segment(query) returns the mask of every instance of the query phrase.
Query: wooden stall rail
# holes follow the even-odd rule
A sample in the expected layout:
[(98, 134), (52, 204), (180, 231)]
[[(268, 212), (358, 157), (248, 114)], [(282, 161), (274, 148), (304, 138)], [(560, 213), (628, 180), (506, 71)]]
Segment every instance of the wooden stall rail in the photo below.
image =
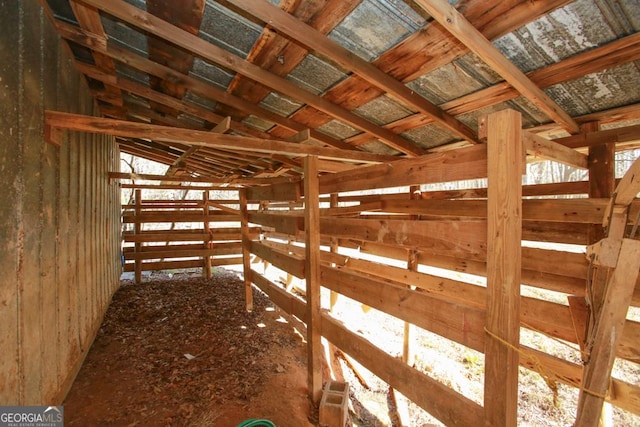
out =
[[(241, 264), (241, 232), (238, 199), (212, 199), (209, 195), (209, 190), (201, 192), (201, 199), (171, 200), (153, 199), (153, 189), (148, 188), (144, 190), (152, 194), (143, 200), (141, 188), (136, 190), (134, 203), (123, 205), (122, 219), (125, 230), (123, 234), (123, 244), (124, 271), (135, 272), (135, 282), (140, 283), (142, 271), (148, 271), (193, 268), (201, 268), (204, 277), (211, 277), (211, 267)], [(259, 227), (251, 227), (248, 232), (252, 239), (260, 235)]]
[[(517, 364), (545, 375), (551, 383), (559, 382), (581, 389), (583, 365), (547, 353), (534, 343), (517, 341), (523, 330), (568, 343), (579, 356), (584, 344), (585, 311), (590, 263), (584, 253), (594, 229), (601, 229), (609, 201), (605, 198), (587, 198), (588, 182), (565, 182), (523, 186), (521, 195), (510, 195), (515, 204), (510, 214), (491, 212), (490, 205), (497, 197), (491, 193), (491, 180), (501, 182), (487, 165), (487, 145), (478, 146), (320, 176), (317, 180), (318, 202), (308, 203), (309, 184), (288, 183), (245, 190), (244, 226), (261, 226), (262, 239), (244, 237), (245, 279), (267, 293), (279, 307), (309, 323), (314, 311), (307, 303), (253, 268), (249, 257), (256, 257), (308, 283), (311, 274), (322, 287), (485, 354), (486, 367), (505, 356), (517, 360), (507, 377), (485, 377), (485, 398), (484, 407), (391, 356), (348, 329), (323, 306), (319, 328), (307, 333), (324, 337), (447, 425), (476, 425), (489, 414), (500, 419), (486, 420), (489, 426), (513, 424), (518, 397), (513, 388), (518, 379)], [(617, 358), (633, 364), (640, 363), (640, 322), (625, 318), (623, 332), (613, 350)], [(640, 387), (613, 377), (605, 400), (630, 412), (640, 415)], [(485, 178), (489, 175), (489, 188), (414, 193), (406, 187), (458, 180)], [(507, 247), (508, 254), (496, 255), (496, 237), (506, 232), (489, 230), (488, 220), (501, 222), (501, 217), (518, 219), (521, 232)], [(499, 265), (499, 276), (513, 276), (510, 298), (503, 300), (506, 290), (492, 291), (486, 280)], [(516, 152), (498, 168), (519, 178), (523, 168), (514, 159), (522, 155)], [(629, 230), (640, 209), (640, 202), (631, 199), (623, 227)], [(514, 305), (520, 306), (514, 318), (492, 330), (489, 325), (491, 317), (500, 324)], [(309, 262), (310, 244), (317, 250), (318, 272), (312, 274)], [(640, 307), (640, 286), (634, 277), (635, 289), (629, 301), (632, 306)], [(261, 210), (247, 210), (247, 203), (263, 202)], [(349, 192), (373, 189), (377, 194), (357, 195)], [(518, 125), (506, 124), (506, 130), (517, 136)], [(310, 219), (315, 217), (315, 236), (309, 236)], [(510, 257), (518, 257), (518, 263), (501, 263)], [(582, 198), (549, 198), (561, 194)], [(318, 380), (310, 377), (310, 391)], [(470, 273), (474, 278), (460, 277), (459, 273)], [(489, 404), (488, 393), (497, 400)], [(512, 144), (515, 136), (506, 137)]]

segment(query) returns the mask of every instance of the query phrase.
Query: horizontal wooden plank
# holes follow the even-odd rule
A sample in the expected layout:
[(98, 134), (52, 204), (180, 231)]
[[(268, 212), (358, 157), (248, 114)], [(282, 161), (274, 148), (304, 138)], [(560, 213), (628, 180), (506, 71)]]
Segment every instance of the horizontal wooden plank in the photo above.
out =
[(544, 222), (538, 221), (523, 221), (522, 239), (532, 241), (558, 243), (580, 245), (587, 245), (589, 241), (589, 235), (590, 225), (583, 223)]
[(342, 324), (325, 313), (322, 317), (322, 335), (343, 351), (351, 356), (377, 376), (401, 393), (447, 425), (456, 426), (466, 426), (482, 424), (484, 412), (481, 406), (465, 397), (444, 384), (439, 382), (420, 372), (399, 359), (389, 355), (362, 337), (350, 331)]
[[(225, 134), (166, 126), (81, 115), (51, 111), (45, 111), (45, 123), (56, 128), (125, 137), (151, 139), (161, 141), (224, 149), (272, 154), (285, 154), (297, 156), (314, 155), (324, 158), (369, 163), (377, 163), (394, 160), (391, 156), (381, 155), (355, 150), (346, 150), (274, 140), (266, 140), (262, 138)], [(191, 182), (209, 182), (216, 183), (216, 180), (200, 181), (194, 178)], [(174, 177), (167, 177), (166, 181), (175, 181)]]
[(173, 250), (156, 250), (141, 252), (124, 252), (125, 260), (145, 260), (165, 258), (178, 258), (199, 257), (219, 255), (224, 255), (240, 253), (239, 243), (233, 243), (232, 246), (227, 246), (215, 245), (219, 247), (210, 248)]
[(266, 186), (255, 186), (247, 188), (246, 192), (248, 201), (296, 201), (300, 199), (302, 191), (300, 183), (287, 183), (283, 184)]
[(604, 143), (622, 143), (640, 140), (640, 125), (634, 125), (632, 126), (582, 133), (561, 138), (554, 139), (554, 142), (572, 148), (582, 148)]
[(366, 166), (343, 172), (320, 176), (320, 193), (324, 194), (371, 189), (454, 181), (468, 179), (485, 178), (487, 174), (486, 151), (486, 146), (482, 144), (470, 147), (438, 153), (424, 155), (418, 158), (399, 160), (378, 165)]
[(321, 234), (329, 236), (365, 240), (380, 243), (392, 244), (419, 249), (424, 248), (442, 254), (463, 256), (473, 259), (483, 259), (486, 255), (486, 221), (460, 221), (455, 223), (451, 221), (408, 221), (338, 218), (320, 218), (320, 224)]
[(284, 252), (259, 241), (251, 241), (250, 248), (251, 252), (260, 258), (269, 262), (275, 266), (299, 278), (305, 278), (304, 256), (295, 255)]
[[(600, 224), (609, 199), (526, 199), (522, 201), (522, 221), (561, 222), (595, 224)], [(386, 200), (381, 202), (380, 211), (391, 213), (407, 213), (427, 218), (443, 219), (448, 218), (455, 219), (459, 218), (480, 219), (486, 219), (487, 213), (487, 200), (445, 200), (419, 199), (417, 200)]]
[(304, 322), (306, 322), (306, 305), (304, 300), (286, 291), (286, 290), (272, 282), (254, 270), (250, 270), (250, 280), (272, 300), (279, 307), (289, 314), (295, 316)]
[[(144, 271), (171, 270), (176, 269), (201, 268), (203, 265), (202, 259), (191, 259), (189, 260), (174, 260), (158, 262), (141, 262), (141, 270)], [(131, 262), (132, 263), (125, 263), (124, 268), (124, 272), (131, 272), (135, 271), (135, 264)]]
[(181, 213), (168, 212), (166, 213), (154, 213), (152, 214), (146, 213), (139, 215), (126, 214), (122, 216), (123, 223), (141, 224), (144, 223), (182, 223), (199, 222), (201, 223), (207, 220), (211, 222), (239, 222), (239, 215), (221, 214), (212, 214), (205, 217), (205, 215), (201, 213), (197, 214)]
[[(149, 232), (145, 231), (139, 234), (127, 233), (123, 233), (123, 238), (125, 242), (163, 242), (196, 241), (217, 241), (240, 240), (240, 230), (227, 232), (220, 230), (212, 229), (212, 233), (196, 232), (181, 233), (177, 230), (162, 232)], [(253, 227), (249, 234), (256, 239), (260, 234), (260, 229), (257, 227)]]
[(409, 289), (405, 286), (392, 285), (354, 272), (323, 266), (321, 270), (322, 285), (332, 290), (396, 317), (457, 342), (480, 351), (484, 348), (484, 333), (485, 315), (483, 310), (443, 300), (424, 293)]
[(264, 227), (269, 227), (274, 229), (278, 232), (291, 235), (295, 235), (304, 230), (304, 220), (302, 216), (283, 213), (271, 213), (249, 212), (249, 222), (251, 223), (260, 225)]
[[(588, 192), (588, 181), (578, 181), (574, 182), (567, 182), (531, 185), (524, 185), (522, 189), (523, 197), (529, 197), (542, 196), (584, 194), (585, 196)], [(421, 198), (426, 199), (453, 199), (470, 198), (474, 199), (487, 197), (487, 188), (474, 188), (472, 189), (449, 190), (435, 191), (421, 191)]]

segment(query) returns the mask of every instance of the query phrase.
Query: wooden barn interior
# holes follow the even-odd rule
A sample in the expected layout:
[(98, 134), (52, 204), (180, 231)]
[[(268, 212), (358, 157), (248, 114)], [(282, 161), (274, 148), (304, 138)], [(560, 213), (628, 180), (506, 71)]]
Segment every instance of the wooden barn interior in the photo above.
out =
[[(640, 416), (640, 382), (611, 376), (615, 363), (626, 363), (640, 373), (640, 242), (636, 231), (640, 215), (640, 161), (632, 161), (640, 142), (640, 3), (636, 0), (56, 0), (19, 1), (1, 1), (0, 26), (0, 166), (3, 190), (0, 194), (0, 405), (50, 405), (62, 402), (86, 356), (124, 271), (132, 271), (139, 282), (143, 271), (198, 267), (207, 276), (216, 265), (243, 264), (247, 310), (251, 310), (253, 290), (260, 289), (279, 307), (306, 323), (309, 398), (319, 406), (329, 378), (322, 373), (324, 338), (446, 425), (517, 425), (519, 368), (541, 373), (551, 386), (562, 383), (579, 390), (575, 426), (605, 425), (608, 404)], [(365, 339), (331, 312), (341, 295), (427, 331), (484, 355), (484, 399), (480, 404)], [(571, 361), (520, 340), (532, 332), (572, 345), (580, 356)], [(136, 174), (119, 168), (121, 152), (167, 165), (166, 174)], [(260, 259), (303, 284), (304, 296), (262, 274)], [(154, 189), (176, 189), (203, 192), (199, 202), (154, 200)], [(195, 230), (149, 231), (146, 223), (200, 222)], [(564, 171), (543, 182), (535, 176), (542, 164)], [(135, 194), (129, 203), (120, 203), (123, 189)], [(631, 160), (619, 170), (621, 154)], [(231, 196), (214, 199), (216, 190)]]

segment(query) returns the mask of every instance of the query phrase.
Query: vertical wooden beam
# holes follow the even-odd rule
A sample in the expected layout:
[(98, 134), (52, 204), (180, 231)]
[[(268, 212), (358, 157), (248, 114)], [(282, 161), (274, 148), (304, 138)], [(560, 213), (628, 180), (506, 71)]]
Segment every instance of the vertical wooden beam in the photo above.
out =
[[(333, 311), (338, 300), (339, 294), (331, 289), (330, 294), (330, 311)], [(339, 246), (338, 239), (332, 236), (330, 239), (330, 253), (337, 253)], [(330, 196), (330, 207), (334, 208), (338, 207), (339, 197), (338, 193), (331, 193)]]
[(251, 242), (248, 217), (248, 208), (245, 188), (239, 191), (239, 199), (241, 215), (242, 250), (245, 292), (246, 311), (253, 311), (253, 293), (252, 291), (250, 250)]
[[(594, 145), (589, 147), (588, 161), (589, 179), (589, 198), (611, 198), (615, 189), (615, 143), (605, 143)], [(589, 244), (593, 244), (605, 237), (602, 228), (598, 225), (594, 225), (590, 231), (589, 240)], [(599, 122), (590, 122), (585, 124), (581, 127), (583, 132), (595, 132), (599, 130)]]
[[(134, 234), (137, 235), (141, 233), (141, 224), (139, 218), (141, 214), (141, 189), (135, 189), (135, 215)], [(134, 260), (135, 282), (136, 284), (140, 284), (142, 279), (142, 260), (136, 256), (135, 262)], [(137, 241), (136, 240), (134, 247), (134, 253), (137, 253), (141, 252), (142, 243)]]
[[(209, 191), (205, 190), (203, 193), (203, 202), (204, 224), (204, 230), (207, 235), (207, 237), (204, 243), (204, 249), (212, 249), (211, 234), (209, 214)], [(206, 279), (211, 279), (211, 256), (208, 252), (203, 258), (203, 274)]]
[(513, 110), (503, 110), (488, 116), (488, 200), (487, 281), (487, 311), (486, 328), (488, 335), (485, 346), (485, 389), (484, 394), (485, 426), (516, 426), (517, 418), (519, 353), (514, 349), (519, 347), (520, 313), (521, 240), (522, 228), (522, 133), (521, 115)]
[(307, 326), (308, 387), (310, 396), (314, 404), (319, 404), (322, 392), (322, 355), (321, 332), (320, 275), (320, 238), (319, 221), (320, 217), (319, 204), (318, 160), (316, 156), (309, 156), (305, 158), (304, 167), (305, 244), (305, 270), (306, 292)]

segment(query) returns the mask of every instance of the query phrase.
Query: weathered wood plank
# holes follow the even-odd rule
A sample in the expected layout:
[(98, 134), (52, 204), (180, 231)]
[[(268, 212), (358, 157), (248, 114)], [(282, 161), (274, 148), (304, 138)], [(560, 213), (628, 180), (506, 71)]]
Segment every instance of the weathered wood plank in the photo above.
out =
[(590, 354), (583, 373), (583, 383), (584, 389), (581, 389), (575, 426), (597, 426), (599, 421), (603, 403), (609, 388), (611, 372), (616, 354), (616, 349), (622, 339), (627, 311), (640, 268), (640, 241), (623, 238), (617, 265), (610, 276), (604, 295), (602, 307), (597, 315), (599, 319), (596, 323)]
[(366, 166), (348, 171), (325, 175), (320, 178), (320, 194), (361, 190), (373, 188), (382, 188), (409, 185), (415, 185), (486, 177), (486, 146), (482, 145), (469, 147), (441, 153), (429, 154), (416, 159), (404, 159), (379, 165)]
[(245, 306), (247, 311), (253, 311), (253, 294), (251, 286), (250, 273), (251, 269), (250, 248), (252, 241), (249, 228), (249, 218), (246, 194), (245, 190), (239, 190), (240, 217), (242, 240), (242, 252), (245, 292)]
[(389, 355), (362, 337), (351, 332), (342, 324), (328, 315), (324, 315), (322, 319), (322, 328), (324, 336), (343, 351), (353, 357), (360, 363), (394, 388), (426, 410), (447, 425), (456, 426), (467, 426), (481, 424), (484, 416), (482, 407), (448, 387)]
[(433, 252), (445, 255), (466, 257), (470, 259), (484, 260), (486, 253), (486, 221), (462, 221), (458, 222), (446, 221), (415, 221), (364, 219), (326, 217), (321, 219), (321, 234), (328, 236), (334, 236), (402, 246), (408, 248), (428, 249)]
[(307, 362), (309, 395), (314, 404), (318, 404), (321, 400), (323, 381), (322, 376), (323, 354), (321, 340), (321, 298), (320, 291), (321, 287), (320, 264), (320, 224), (318, 170), (317, 158), (313, 156), (307, 156), (304, 163), (304, 177), (305, 209), (304, 213), (305, 235), (305, 270), (307, 321)]
[(527, 154), (542, 159), (555, 161), (563, 164), (581, 169), (588, 169), (588, 159), (586, 155), (575, 150), (553, 141), (545, 139), (531, 132), (524, 132), (523, 137)]
[[(126, 137), (150, 139), (167, 142), (183, 143), (201, 146), (242, 151), (265, 153), (288, 154), (296, 156), (307, 155), (316, 155), (323, 158), (369, 163), (377, 163), (391, 160), (393, 157), (374, 154), (361, 151), (343, 150), (333, 148), (299, 144), (276, 140), (266, 140), (254, 137), (213, 133), (197, 130), (103, 118), (51, 111), (47, 111), (45, 119), (46, 124), (64, 129)], [(162, 176), (167, 181), (172, 181), (178, 178)]]
[(489, 336), (485, 343), (485, 386), (484, 401), (486, 425), (495, 426), (513, 426), (517, 425), (518, 389), (518, 352), (520, 329), (520, 290), (522, 262), (521, 242), (522, 238), (522, 160), (523, 148), (521, 131), (522, 125), (520, 114), (512, 110), (506, 110), (487, 116), (488, 144), (487, 265), (487, 303), (486, 330)]

